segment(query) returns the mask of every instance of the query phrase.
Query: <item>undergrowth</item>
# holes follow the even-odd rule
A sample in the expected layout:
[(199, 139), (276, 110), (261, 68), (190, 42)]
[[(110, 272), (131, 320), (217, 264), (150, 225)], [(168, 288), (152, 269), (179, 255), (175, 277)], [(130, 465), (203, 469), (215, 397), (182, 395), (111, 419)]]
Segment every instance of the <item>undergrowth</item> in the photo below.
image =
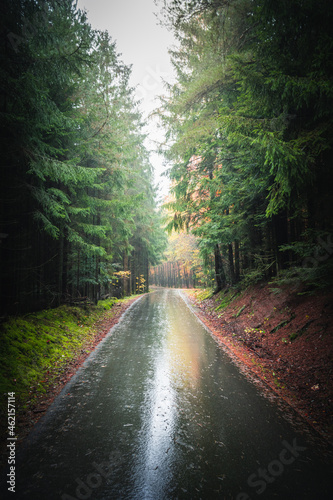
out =
[(203, 301), (212, 298), (214, 294), (214, 292), (213, 288), (209, 288), (205, 289), (197, 289), (193, 290), (195, 297), (198, 301)]

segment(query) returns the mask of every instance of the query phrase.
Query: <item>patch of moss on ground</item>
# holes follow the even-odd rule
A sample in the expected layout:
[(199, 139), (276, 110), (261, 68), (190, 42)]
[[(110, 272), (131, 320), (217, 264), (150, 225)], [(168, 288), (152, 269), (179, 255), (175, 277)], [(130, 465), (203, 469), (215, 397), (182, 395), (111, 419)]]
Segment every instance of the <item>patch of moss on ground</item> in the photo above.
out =
[[(106, 318), (112, 318), (115, 313), (112, 308), (115, 303), (122, 301), (112, 298), (100, 302), (96, 305), (86, 305), (78, 307), (64, 305), (54, 309), (37, 312), (20, 317), (12, 317), (0, 325), (0, 389), (1, 393), (15, 392), (18, 400), (24, 405), (26, 401), (46, 391), (68, 363), (79, 355), (83, 347), (93, 339), (98, 329), (98, 322)], [(133, 297), (127, 297), (124, 301), (129, 300)]]
[(226, 308), (232, 301), (238, 297), (239, 297), (240, 293), (236, 290), (232, 289), (229, 289), (229, 290), (221, 292), (218, 294), (215, 301), (217, 305), (215, 308), (216, 312), (220, 311)]
[(206, 289), (195, 289), (190, 291), (194, 296), (196, 300), (197, 300), (200, 302), (209, 299), (213, 297), (214, 292), (212, 288), (208, 288)]

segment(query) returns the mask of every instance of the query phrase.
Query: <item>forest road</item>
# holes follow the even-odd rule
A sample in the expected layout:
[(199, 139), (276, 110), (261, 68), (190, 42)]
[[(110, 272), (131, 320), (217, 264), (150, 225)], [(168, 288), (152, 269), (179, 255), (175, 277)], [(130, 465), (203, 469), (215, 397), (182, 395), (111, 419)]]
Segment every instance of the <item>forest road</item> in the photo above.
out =
[(178, 499), (269, 499), (315, 500), (331, 498), (331, 483), (330, 454), (320, 439), (290, 411), (287, 417), (276, 399), (241, 371), (217, 342), (197, 319), (186, 304), (180, 291), (164, 289), (145, 295), (133, 304), (67, 385), (17, 453), (14, 472), (15, 494), (8, 492), (10, 476), (2, 477), (1, 498), (41, 500)]

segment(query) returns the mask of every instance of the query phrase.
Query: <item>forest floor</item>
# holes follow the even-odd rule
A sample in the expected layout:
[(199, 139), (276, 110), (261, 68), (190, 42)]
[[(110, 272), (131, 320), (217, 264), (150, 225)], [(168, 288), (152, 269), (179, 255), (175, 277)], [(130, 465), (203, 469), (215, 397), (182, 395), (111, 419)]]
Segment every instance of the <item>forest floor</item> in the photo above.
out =
[(187, 295), (194, 307), (194, 311), (201, 320), (228, 350), (234, 356), (253, 373), (271, 387), (274, 392), (290, 405), (328, 441), (333, 442), (333, 423), (332, 419), (333, 393), (333, 292), (317, 292), (313, 295), (301, 295), (295, 290), (281, 289), (272, 291), (268, 285), (258, 285), (240, 293), (233, 291), (223, 291), (213, 297), (205, 298), (202, 290), (187, 291)]

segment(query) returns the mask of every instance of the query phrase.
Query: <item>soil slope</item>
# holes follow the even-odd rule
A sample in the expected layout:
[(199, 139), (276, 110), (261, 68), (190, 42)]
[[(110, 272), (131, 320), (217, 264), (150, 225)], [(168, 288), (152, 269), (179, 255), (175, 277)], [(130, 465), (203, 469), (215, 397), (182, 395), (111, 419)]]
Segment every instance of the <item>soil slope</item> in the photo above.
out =
[(230, 351), (253, 372), (263, 380), (286, 401), (290, 404), (318, 431), (329, 441), (333, 441), (332, 403), (333, 395), (333, 293), (318, 293), (314, 295), (300, 295), (294, 290), (280, 289), (278, 293), (271, 291), (267, 284), (248, 289), (234, 299), (225, 308), (220, 305), (226, 298), (226, 291), (205, 300), (201, 300), (199, 291), (187, 292), (197, 315)]

